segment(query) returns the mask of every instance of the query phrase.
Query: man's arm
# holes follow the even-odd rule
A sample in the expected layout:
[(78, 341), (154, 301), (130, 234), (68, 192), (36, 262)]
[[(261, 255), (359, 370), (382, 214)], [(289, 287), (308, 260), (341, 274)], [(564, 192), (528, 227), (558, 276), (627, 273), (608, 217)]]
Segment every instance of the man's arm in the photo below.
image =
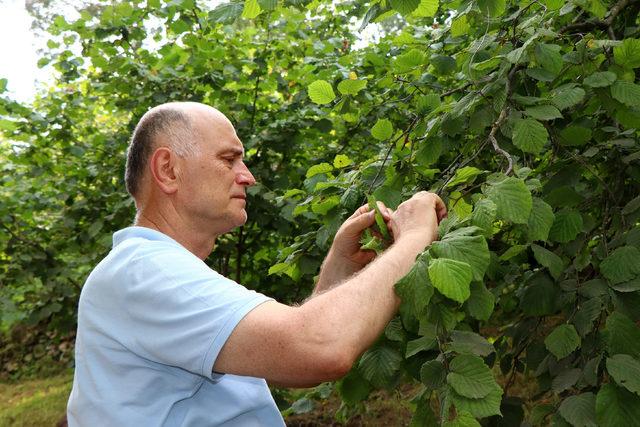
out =
[(444, 206), (438, 196), (419, 192), (416, 196), (400, 205), (389, 222), (396, 239), (394, 244), (365, 268), (342, 284), (311, 299), (299, 307), (291, 307), (275, 302), (267, 302), (255, 308), (238, 324), (218, 356), (214, 368), (216, 372), (262, 377), (273, 383), (291, 387), (304, 386), (338, 378), (346, 374), (360, 354), (375, 341), (385, 326), (397, 311), (399, 300), (394, 291), (394, 284), (410, 270), (418, 254), (436, 238), (438, 218), (444, 215)]

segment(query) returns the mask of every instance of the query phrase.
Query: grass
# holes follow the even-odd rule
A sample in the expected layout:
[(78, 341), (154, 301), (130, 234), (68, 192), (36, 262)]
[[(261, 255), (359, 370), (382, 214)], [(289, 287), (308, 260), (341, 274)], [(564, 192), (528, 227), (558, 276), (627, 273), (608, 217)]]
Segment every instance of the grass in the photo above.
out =
[(10, 426), (15, 427), (49, 427), (56, 426), (66, 413), (67, 400), (71, 389), (73, 377), (72, 373), (64, 373), (45, 379), (29, 380), (16, 383), (0, 383), (0, 427)]

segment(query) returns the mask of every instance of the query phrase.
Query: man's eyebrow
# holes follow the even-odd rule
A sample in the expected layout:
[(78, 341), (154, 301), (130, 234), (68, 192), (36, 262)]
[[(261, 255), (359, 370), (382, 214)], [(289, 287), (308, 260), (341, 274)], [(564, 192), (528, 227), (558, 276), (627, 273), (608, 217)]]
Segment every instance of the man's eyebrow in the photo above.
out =
[(222, 150), (220, 154), (223, 155), (227, 154), (231, 154), (243, 156), (244, 154), (244, 150), (239, 148), (234, 148), (227, 148)]

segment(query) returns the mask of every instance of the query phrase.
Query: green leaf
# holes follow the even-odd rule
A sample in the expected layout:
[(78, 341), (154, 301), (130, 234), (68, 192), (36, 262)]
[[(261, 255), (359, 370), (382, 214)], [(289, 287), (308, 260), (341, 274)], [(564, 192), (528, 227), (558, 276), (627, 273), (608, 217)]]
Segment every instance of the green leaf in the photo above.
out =
[(613, 284), (612, 283), (611, 288), (619, 292), (634, 292), (640, 290), (640, 277), (639, 277), (632, 280), (625, 282), (617, 284)]
[(561, 110), (571, 107), (581, 102), (584, 98), (586, 93), (583, 89), (579, 87), (575, 84), (568, 84), (557, 88), (552, 91), (551, 96), (551, 102), (557, 107)]
[(586, 301), (579, 306), (577, 312), (572, 321), (581, 338), (585, 336), (593, 329), (593, 322), (600, 316), (602, 309), (602, 300), (597, 296)]
[(581, 340), (574, 326), (567, 324), (562, 324), (554, 329), (546, 338), (544, 342), (546, 347), (558, 360), (562, 359), (572, 353), (580, 344)]
[(334, 168), (339, 169), (343, 168), (352, 164), (353, 162), (349, 157), (343, 154), (339, 154), (335, 156), (333, 163)]
[(358, 368), (363, 377), (369, 381), (375, 386), (381, 388), (387, 386), (394, 378), (398, 372), (402, 361), (402, 356), (394, 349), (383, 346), (377, 346), (370, 349), (363, 354), (358, 365)]
[(551, 120), (563, 117), (559, 110), (555, 107), (550, 105), (541, 105), (537, 106), (533, 106), (525, 109), (524, 113), (538, 120), (542, 120), (544, 121)]
[(539, 240), (546, 241), (555, 218), (551, 207), (541, 199), (534, 197), (532, 201), (532, 206), (531, 213), (528, 219), (528, 237), (531, 241), (535, 241)]
[(530, 279), (531, 284), (525, 289), (521, 298), (521, 308), (526, 315), (533, 316), (543, 316), (553, 314), (557, 311), (558, 305), (559, 289), (545, 273), (538, 273)]
[(482, 281), (490, 260), (490, 256), (486, 240), (481, 236), (475, 236), (465, 235), (464, 233), (478, 230), (472, 227), (466, 227), (447, 234), (440, 240), (433, 243), (430, 250), (433, 255), (439, 258), (448, 258), (466, 263), (471, 266), (473, 275), (473, 280)]
[(420, 317), (427, 306), (434, 292), (433, 286), (431, 284), (428, 277), (428, 267), (427, 258), (424, 254), (419, 256), (409, 272), (395, 285), (395, 291), (402, 300), (402, 304), (409, 309), (411, 314), (416, 317)]
[(483, 171), (477, 168), (469, 166), (466, 166), (456, 170), (456, 172), (453, 178), (446, 186), (446, 188), (454, 187), (454, 186), (471, 181), (477, 176), (483, 173)]
[(506, 177), (498, 182), (492, 182), (485, 190), (485, 194), (497, 205), (497, 218), (515, 223), (523, 224), (528, 222), (532, 207), (532, 198), (531, 193), (523, 180), (512, 177)]
[(592, 133), (591, 129), (580, 126), (569, 125), (559, 133), (559, 141), (562, 145), (569, 146), (578, 146), (586, 144), (591, 139)]
[(533, 251), (535, 259), (542, 265), (548, 268), (552, 276), (556, 279), (558, 279), (564, 270), (564, 264), (562, 260), (559, 256), (552, 252), (542, 247), (532, 243), (531, 247)]
[(345, 403), (353, 405), (362, 401), (365, 400), (371, 391), (371, 386), (362, 376), (357, 369), (352, 369), (346, 376), (336, 383), (336, 387), (340, 396)]
[(360, 91), (365, 88), (367, 84), (367, 80), (359, 80), (345, 79), (338, 84), (338, 91), (344, 95), (356, 95)]
[(471, 266), (467, 263), (445, 258), (440, 258), (436, 259), (432, 259), (429, 265), (428, 272), (429, 276), (434, 287), (440, 291), (444, 295), (460, 303), (462, 303), (468, 299), (470, 295), (469, 285), (472, 278), (472, 271)]
[(559, 412), (563, 418), (573, 426), (588, 427), (596, 427), (596, 414), (595, 410), (596, 406), (596, 396), (590, 392), (570, 396), (563, 400), (559, 408)]
[(607, 343), (609, 354), (616, 354), (620, 353), (630, 355), (636, 358), (640, 358), (640, 328), (626, 316), (615, 311), (607, 318), (605, 330), (606, 334), (605, 336)]
[(414, 11), (418, 6), (420, 4), (420, 0), (390, 0), (391, 7), (403, 15), (407, 15)]
[(559, 394), (566, 390), (567, 390), (574, 386), (581, 376), (582, 372), (580, 369), (575, 368), (562, 371), (553, 379), (552, 384), (552, 389), (555, 393)]
[(493, 222), (495, 221), (497, 213), (497, 206), (492, 200), (485, 198), (477, 202), (474, 206), (471, 220), (473, 225), (482, 229), (485, 236), (490, 237), (493, 233)]
[(475, 319), (484, 321), (488, 320), (493, 312), (495, 303), (495, 296), (489, 291), (488, 291), (484, 284), (480, 282), (472, 282), (470, 288), (471, 293), (470, 298), (466, 301), (466, 306), (469, 313)]
[(393, 126), (388, 119), (379, 119), (376, 123), (371, 130), (371, 135), (378, 140), (382, 141), (390, 138), (393, 134)]
[(631, 69), (640, 67), (640, 40), (631, 38), (628, 38), (623, 40), (622, 44), (613, 48), (615, 62), (625, 68)]
[(417, 339), (407, 342), (405, 357), (407, 358), (411, 357), (420, 352), (430, 350), (437, 348), (438, 344), (437, 339), (429, 336), (424, 336)]
[(583, 82), (586, 86), (593, 87), (606, 87), (610, 85), (617, 80), (617, 76), (615, 73), (608, 71), (602, 72), (597, 72), (585, 78)]
[(494, 352), (493, 345), (487, 341), (487, 339), (473, 332), (467, 331), (463, 331), (453, 330), (451, 336), (452, 341), (449, 345), (449, 349), (461, 354), (471, 354), (479, 356), (487, 356)]
[(331, 85), (327, 82), (323, 80), (317, 80), (308, 85), (308, 94), (310, 98), (314, 103), (319, 104), (326, 104), (332, 102), (335, 98), (335, 94)]
[(624, 389), (609, 383), (602, 386), (596, 397), (596, 413), (597, 425), (600, 427), (622, 427), (635, 426), (640, 418), (640, 398), (636, 395)]
[(471, 355), (457, 355), (451, 362), (449, 366), (450, 373), (447, 376), (447, 382), (455, 391), (458, 395), (469, 398), (477, 399), (485, 397), (495, 389), (496, 383), (491, 370), (485, 365), (483, 360), (479, 357)]
[(582, 216), (578, 212), (570, 210), (564, 210), (555, 214), (555, 219), (549, 233), (549, 239), (561, 243), (566, 243), (575, 239), (582, 230), (583, 226)]
[(634, 83), (621, 80), (618, 80), (612, 84), (611, 89), (611, 94), (613, 98), (628, 106), (633, 107), (640, 107), (640, 86)]
[(491, 17), (497, 17), (501, 15), (505, 12), (506, 6), (506, 0), (479, 0), (476, 2), (482, 13)]
[(469, 32), (470, 28), (466, 15), (464, 15), (457, 18), (452, 21), (450, 29), (450, 33), (452, 37), (458, 37), (466, 34)]
[(253, 19), (257, 17), (262, 11), (260, 6), (257, 0), (245, 0), (244, 7), (242, 14), (242, 18), (247, 19)]
[(413, 16), (418, 17), (430, 17), (435, 16), (438, 10), (439, 4), (439, 0), (421, 0), (417, 8), (413, 11)]
[(617, 384), (638, 395), (640, 395), (640, 362), (631, 356), (624, 354), (616, 354), (606, 360), (606, 364), (607, 370), (616, 382)]
[(631, 280), (636, 276), (640, 274), (640, 250), (633, 246), (624, 246), (618, 248), (611, 253), (608, 257), (604, 259), (600, 265), (600, 270), (605, 277), (615, 284)]
[(459, 411), (455, 419), (450, 421), (446, 421), (441, 425), (444, 427), (481, 427), (481, 424), (475, 419), (473, 415), (469, 413), (464, 411)]
[(537, 63), (544, 69), (556, 75), (561, 71), (563, 63), (562, 57), (560, 54), (560, 46), (549, 44), (538, 43), (535, 47), (534, 54)]
[(306, 178), (310, 178), (318, 174), (324, 173), (328, 173), (332, 171), (333, 171), (333, 166), (327, 163), (319, 163), (321, 164), (314, 165), (310, 167), (307, 171), (306, 176)]
[(465, 411), (470, 413), (477, 418), (482, 418), (501, 414), (500, 409), (503, 391), (496, 383), (491, 392), (483, 398), (474, 399), (465, 397), (460, 395), (453, 390), (450, 391), (451, 399), (458, 410), (459, 411)]
[(422, 383), (426, 385), (430, 389), (435, 390), (441, 387), (445, 383), (447, 376), (447, 372), (443, 364), (439, 361), (435, 360), (431, 360), (423, 364), (420, 370), (420, 378)]
[(522, 150), (522, 151), (538, 155), (548, 140), (548, 133), (545, 127), (538, 121), (531, 119), (515, 119), (514, 124), (512, 138), (514, 145)]
[(405, 73), (419, 66), (423, 65), (426, 61), (426, 56), (421, 50), (413, 49), (397, 57), (393, 64), (394, 70), (398, 73)]

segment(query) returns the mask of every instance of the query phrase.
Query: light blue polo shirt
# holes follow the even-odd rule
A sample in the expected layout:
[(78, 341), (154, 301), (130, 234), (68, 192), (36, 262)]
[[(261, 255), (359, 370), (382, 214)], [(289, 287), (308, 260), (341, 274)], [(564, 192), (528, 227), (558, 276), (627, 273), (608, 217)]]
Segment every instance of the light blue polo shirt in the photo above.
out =
[(236, 325), (249, 311), (270, 298), (250, 290), (218, 274), (173, 239), (157, 231), (142, 227), (130, 227), (115, 233), (113, 237), (114, 246), (108, 256), (95, 267), (82, 290), (79, 306), (74, 381), (68, 404), (68, 423), (72, 426), (284, 426), (283, 420), (264, 379), (212, 373), (212, 369), (217, 356)]

